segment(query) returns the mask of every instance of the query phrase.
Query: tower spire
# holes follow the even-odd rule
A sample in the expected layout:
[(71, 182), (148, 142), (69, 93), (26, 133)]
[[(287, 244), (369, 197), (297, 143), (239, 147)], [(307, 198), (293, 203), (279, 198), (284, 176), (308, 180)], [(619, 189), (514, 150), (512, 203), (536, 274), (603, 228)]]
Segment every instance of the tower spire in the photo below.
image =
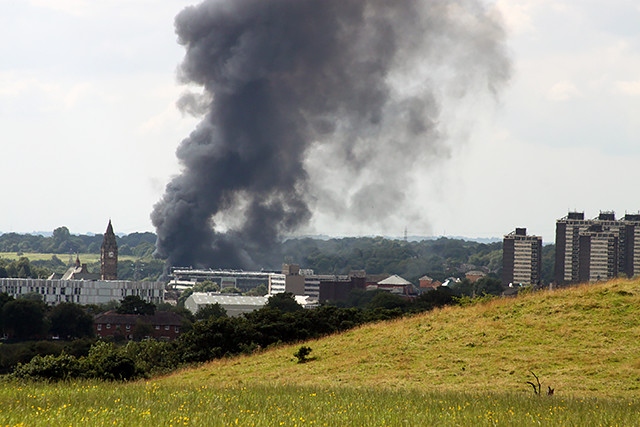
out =
[(117, 267), (118, 251), (115, 233), (114, 233), (111, 219), (109, 219), (108, 225), (105, 233), (104, 234), (101, 250), (101, 280), (117, 280)]

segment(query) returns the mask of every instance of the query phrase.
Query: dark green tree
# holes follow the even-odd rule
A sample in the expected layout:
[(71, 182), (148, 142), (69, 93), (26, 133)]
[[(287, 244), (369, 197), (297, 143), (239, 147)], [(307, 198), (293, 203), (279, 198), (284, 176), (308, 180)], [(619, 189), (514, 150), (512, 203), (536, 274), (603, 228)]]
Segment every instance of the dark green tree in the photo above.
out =
[(153, 334), (153, 326), (148, 322), (138, 319), (133, 329), (133, 335), (135, 340), (139, 341), (149, 337)]
[(31, 266), (28, 258), (24, 257), (20, 257), (18, 261), (12, 264), (12, 272), (11, 270), (12, 276), (10, 277), (25, 278), (32, 278)]
[(268, 294), (268, 289), (266, 285), (265, 284), (261, 284), (259, 285), (253, 289), (252, 289), (245, 293), (245, 295), (250, 296), (264, 296)]
[(457, 296), (463, 296), (474, 297), (476, 289), (475, 285), (469, 279), (465, 278), (458, 282), (453, 282), (448, 286), (451, 291)]
[(3, 292), (4, 293), (0, 293), (0, 332), (4, 333), (4, 322), (2, 314), (3, 306), (4, 308), (5, 304), (15, 299), (12, 296), (8, 294)]
[(23, 299), (19, 299), (5, 303), (2, 309), (2, 321), (5, 331), (11, 339), (19, 340), (34, 339), (42, 337), (45, 333), (45, 320), (44, 316), (46, 305), (42, 302)]
[(195, 320), (206, 320), (212, 318), (218, 318), (227, 316), (227, 311), (218, 303), (213, 304), (208, 304), (204, 306), (199, 308), (195, 315)]
[(372, 310), (377, 308), (390, 309), (397, 309), (395, 308), (405, 309), (408, 305), (408, 301), (397, 295), (395, 295), (385, 291), (382, 291), (375, 294), (375, 295), (367, 305), (367, 309), (368, 308)]
[(65, 226), (62, 226), (55, 229), (54, 228), (53, 234), (52, 236), (55, 244), (58, 245), (63, 242), (67, 241), (71, 236), (69, 229)]
[(189, 296), (196, 292), (216, 292), (220, 290), (220, 287), (215, 283), (209, 280), (205, 280), (205, 281), (194, 284), (192, 288), (184, 290), (180, 295), (178, 299), (178, 306), (184, 306), (184, 303)]
[(297, 363), (302, 364), (300, 363), (305, 363), (313, 359), (309, 358), (309, 356), (312, 350), (310, 347), (306, 346), (301, 346), (298, 350), (298, 351), (294, 353), (294, 355), (297, 359)]
[(109, 343), (102, 341), (97, 341), (91, 348), (87, 357), (83, 359), (84, 371), (87, 377), (92, 378), (97, 378), (105, 380), (127, 380), (132, 379), (140, 374), (136, 367), (135, 361), (131, 357), (127, 355), (125, 350), (117, 348), (113, 343)]
[(489, 295), (501, 295), (504, 290), (500, 280), (496, 278), (487, 276), (480, 279), (474, 284), (476, 296)]
[(72, 303), (61, 303), (52, 308), (48, 314), (50, 325), (50, 332), (64, 339), (69, 340), (81, 338), (94, 336), (93, 325), (93, 318), (80, 305)]
[(286, 313), (299, 311), (304, 309), (301, 305), (297, 303), (293, 294), (289, 292), (286, 292), (277, 294), (270, 296), (264, 308), (272, 309), (276, 309)]
[(138, 296), (134, 295), (130, 295), (121, 300), (120, 305), (116, 310), (119, 314), (128, 314), (149, 315), (153, 315), (155, 312), (155, 305), (147, 302)]

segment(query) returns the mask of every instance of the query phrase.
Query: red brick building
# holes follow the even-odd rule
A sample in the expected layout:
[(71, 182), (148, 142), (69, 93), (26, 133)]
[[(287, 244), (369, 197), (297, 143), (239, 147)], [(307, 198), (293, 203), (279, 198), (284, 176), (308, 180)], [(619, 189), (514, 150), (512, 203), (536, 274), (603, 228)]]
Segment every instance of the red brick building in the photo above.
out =
[(477, 270), (473, 270), (466, 273), (465, 274), (465, 278), (467, 278), (471, 283), (475, 283), (476, 282), (482, 278), (486, 277), (486, 273), (482, 271)]
[(441, 282), (430, 277), (426, 275), (419, 278), (419, 285), (422, 290), (434, 290), (441, 286), (442, 284)]
[(113, 311), (109, 311), (104, 313), (99, 314), (94, 317), (94, 329), (96, 336), (101, 338), (110, 337), (128, 340), (151, 338), (159, 340), (172, 340), (176, 338), (180, 335), (183, 321), (182, 317), (175, 313), (171, 312), (157, 312), (153, 315), (120, 314)]

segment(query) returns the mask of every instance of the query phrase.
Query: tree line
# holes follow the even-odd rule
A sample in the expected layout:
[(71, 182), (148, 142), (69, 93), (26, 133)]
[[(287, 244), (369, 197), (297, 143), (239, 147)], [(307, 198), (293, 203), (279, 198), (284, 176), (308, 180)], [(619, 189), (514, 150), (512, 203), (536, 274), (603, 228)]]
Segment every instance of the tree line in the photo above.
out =
[[(42, 279), (50, 277), (52, 273), (57, 273), (62, 274), (71, 266), (72, 262), (66, 263), (61, 260), (55, 253), (50, 259), (45, 259), (30, 261), (29, 258), (22, 256), (17, 260), (4, 258), (0, 257), (0, 278), (38, 278)], [(165, 265), (164, 261), (156, 259), (139, 259), (133, 260), (123, 259), (118, 261), (118, 278), (121, 280), (158, 280), (163, 274), (165, 270)], [(87, 263), (87, 267), (90, 272), (100, 272), (100, 261), (91, 263)]]
[[(502, 241), (486, 243), (444, 237), (417, 241), (394, 240), (381, 237), (355, 237), (330, 239), (302, 238), (293, 238), (271, 247), (260, 248), (257, 252), (250, 254), (256, 263), (266, 270), (278, 270), (283, 262), (299, 264), (303, 268), (313, 269), (317, 274), (347, 274), (353, 270), (364, 270), (370, 274), (397, 274), (416, 284), (420, 276), (427, 275), (441, 282), (449, 277), (463, 278), (465, 272), (476, 269), (482, 270), (496, 278), (500, 278), (502, 267)], [(66, 227), (58, 227), (50, 237), (17, 234), (11, 233), (0, 235), (0, 252), (34, 252), (58, 254), (66, 254), (80, 252), (99, 253), (103, 235), (87, 236), (71, 235)], [(163, 261), (151, 259), (155, 246), (156, 236), (152, 233), (133, 233), (125, 236), (118, 236), (119, 253), (123, 255), (134, 255), (139, 259), (138, 264), (131, 261), (119, 263), (119, 275), (124, 279), (136, 279), (159, 277), (163, 270)], [(552, 282), (555, 245), (543, 246), (542, 279), (544, 283)], [(35, 266), (55, 270), (63, 267), (52, 263), (64, 264), (59, 258)], [(225, 268), (219, 265), (202, 265), (203, 268)]]
[[(49, 237), (38, 234), (30, 234), (8, 233), (0, 234), (0, 252), (29, 253), (73, 254), (78, 253), (100, 253), (103, 238), (103, 234), (87, 235), (72, 235), (66, 226), (62, 226), (55, 229)], [(116, 236), (116, 240), (119, 250), (119, 254), (130, 255), (140, 258), (151, 258), (155, 249), (156, 234), (148, 232), (142, 233), (133, 233), (126, 235)]]
[[(371, 274), (398, 274), (416, 285), (420, 276), (427, 275), (442, 282), (448, 277), (463, 278), (465, 273), (472, 270), (481, 270), (495, 278), (500, 278), (502, 271), (502, 242), (483, 243), (443, 237), (418, 241), (393, 240), (380, 237), (358, 237), (323, 240), (307, 238), (286, 240), (281, 246), (277, 256), (290, 262), (299, 264), (305, 268), (311, 268), (322, 274), (347, 274), (353, 270), (363, 270)], [(542, 252), (542, 278), (545, 283), (552, 281), (555, 245), (545, 245)]]
[[(178, 368), (219, 358), (255, 352), (282, 343), (294, 343), (344, 331), (365, 323), (392, 319), (409, 314), (422, 312), (457, 302), (452, 292), (445, 289), (426, 293), (411, 301), (386, 292), (376, 291), (368, 292), (366, 298), (360, 298), (360, 307), (323, 306), (315, 309), (303, 309), (289, 293), (271, 296), (264, 308), (236, 317), (229, 317), (220, 305), (207, 306), (191, 317), (185, 313), (185, 319), (189, 324), (186, 332), (173, 341), (165, 342), (150, 340), (133, 341), (118, 343), (107, 340), (94, 341), (89, 347), (77, 345), (69, 350), (34, 355), (29, 362), (16, 364), (11, 374), (14, 378), (57, 380), (76, 378), (96, 378), (110, 380), (125, 380), (155, 375), (172, 371)], [(131, 301), (127, 303), (123, 300), (119, 307), (129, 306), (128, 310), (132, 310)], [(139, 306), (135, 311), (140, 312)]]

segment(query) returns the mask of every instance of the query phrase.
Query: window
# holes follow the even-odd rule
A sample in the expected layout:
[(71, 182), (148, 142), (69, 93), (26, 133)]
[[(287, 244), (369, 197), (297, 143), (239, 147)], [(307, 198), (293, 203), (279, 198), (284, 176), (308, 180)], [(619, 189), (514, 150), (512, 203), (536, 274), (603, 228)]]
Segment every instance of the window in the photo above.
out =
[(97, 324), (97, 330), (100, 331), (102, 330), (102, 324)]
[(155, 325), (155, 329), (158, 330), (160, 329), (160, 326), (159, 325)]
[(168, 331), (170, 328), (170, 326), (169, 325), (165, 325), (164, 329)]
[(110, 329), (111, 328), (111, 324), (109, 323), (107, 323), (106, 326), (107, 329)]
[(131, 326), (132, 325), (128, 324), (126, 326), (126, 330), (130, 330)]
[(179, 327), (177, 326), (175, 326), (175, 333), (179, 333)]

